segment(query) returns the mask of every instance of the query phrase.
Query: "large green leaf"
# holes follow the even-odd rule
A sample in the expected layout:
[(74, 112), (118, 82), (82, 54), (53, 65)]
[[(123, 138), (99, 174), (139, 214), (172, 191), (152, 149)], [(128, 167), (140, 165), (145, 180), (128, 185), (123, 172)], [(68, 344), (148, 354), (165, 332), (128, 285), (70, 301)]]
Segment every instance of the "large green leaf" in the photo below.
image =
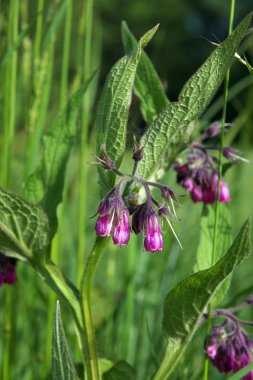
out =
[(42, 209), (38, 206), (26, 201), (17, 195), (1, 188), (0, 191), (0, 250), (7, 254), (17, 257), (21, 259), (30, 257), (34, 254), (41, 254), (49, 244), (49, 231), (48, 220)]
[(40, 203), (42, 207), (45, 211), (49, 218), (51, 231), (53, 236), (57, 229), (57, 206), (61, 203), (64, 185), (64, 181), (65, 173), (72, 146), (78, 131), (76, 120), (79, 107), (83, 99), (83, 96), (96, 73), (93, 73), (89, 79), (85, 83), (70, 99), (64, 108), (60, 112), (54, 123), (48, 129), (44, 136), (44, 148), (41, 160), (36, 170), (28, 179), (25, 185), (25, 192), (27, 197), (34, 203)]
[(190, 341), (198, 325), (200, 319), (208, 304), (218, 288), (243, 260), (247, 258), (250, 254), (250, 221), (247, 221), (241, 230), (234, 242), (225, 255), (212, 267), (194, 274), (186, 278), (170, 291), (165, 300), (164, 309), (163, 328), (167, 338), (167, 349), (162, 363), (157, 373), (154, 378), (156, 380), (161, 379), (166, 380), (169, 376), (178, 362)]
[(52, 352), (52, 376), (53, 380), (76, 380), (78, 379), (74, 365), (71, 358), (66, 338), (62, 322), (59, 301), (57, 301), (54, 322), (53, 329)]
[[(130, 53), (126, 55), (117, 62), (111, 70), (108, 76), (100, 98), (96, 119), (97, 135), (97, 151), (98, 155), (102, 145), (105, 145), (106, 151), (110, 158), (118, 165), (120, 164), (124, 152), (126, 139), (126, 129), (130, 104), (137, 66), (140, 59), (142, 49), (150, 41), (159, 26), (156, 26), (144, 35), (140, 40), (137, 47)], [(111, 172), (100, 170), (100, 179), (106, 191), (114, 185), (115, 176)]]
[(139, 163), (138, 174), (143, 177), (148, 178), (157, 170), (159, 163), (165, 152), (168, 144), (178, 142), (185, 133), (191, 121), (197, 119), (204, 111), (220, 85), (233, 59), (234, 55), (251, 20), (252, 14), (248, 14), (229, 37), (222, 43), (215, 50), (185, 85), (180, 93), (178, 102), (169, 104), (156, 118), (142, 138), (141, 143), (143, 149), (144, 159)]
[[(153, 121), (156, 116), (169, 104), (169, 101), (165, 94), (163, 86), (152, 63), (145, 52), (142, 51), (140, 59), (137, 70), (134, 87), (134, 91), (139, 98), (141, 102), (141, 110), (145, 121), (149, 122)], [(138, 46), (138, 42), (133, 35), (127, 26), (126, 22), (122, 22), (122, 39), (124, 46), (125, 52), (128, 53)]]

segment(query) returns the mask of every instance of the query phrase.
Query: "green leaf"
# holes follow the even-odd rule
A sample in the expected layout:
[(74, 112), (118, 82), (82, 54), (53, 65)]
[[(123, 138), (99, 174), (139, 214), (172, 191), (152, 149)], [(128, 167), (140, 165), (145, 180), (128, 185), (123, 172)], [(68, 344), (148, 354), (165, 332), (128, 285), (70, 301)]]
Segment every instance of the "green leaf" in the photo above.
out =
[[(152, 63), (145, 52), (142, 51), (140, 59), (137, 70), (134, 86), (134, 91), (140, 100), (141, 102), (141, 111), (145, 121), (149, 122), (153, 121), (156, 116), (169, 104), (169, 101), (165, 94), (163, 86)], [(122, 22), (122, 39), (124, 47), (126, 53), (128, 53), (138, 46), (138, 42), (133, 35), (127, 26), (126, 22)]]
[(53, 380), (76, 380), (78, 379), (74, 365), (71, 358), (63, 326), (61, 317), (60, 306), (59, 301), (57, 301), (54, 322), (53, 330), (52, 351), (52, 374)]
[(119, 361), (115, 363), (108, 371), (104, 372), (103, 376), (103, 380), (133, 380), (136, 378), (135, 375), (133, 368), (126, 362), (124, 361)]
[(212, 267), (194, 274), (186, 278), (170, 291), (165, 300), (164, 309), (163, 328), (167, 338), (167, 349), (162, 364), (153, 380), (167, 379), (175, 367), (185, 350), (198, 326), (199, 321), (208, 304), (218, 288), (243, 260), (245, 260), (250, 254), (251, 249), (250, 244), (250, 221), (247, 221), (241, 230), (234, 242), (225, 255)]
[(72, 96), (64, 108), (60, 112), (53, 124), (49, 128), (45, 134), (43, 140), (44, 144), (44, 148), (41, 160), (35, 172), (29, 176), (25, 185), (25, 191), (26, 195), (32, 202), (41, 204), (49, 219), (52, 238), (57, 229), (57, 206), (61, 203), (64, 185), (65, 172), (72, 147), (78, 131), (76, 122), (78, 110), (83, 99), (83, 96), (96, 73), (95, 71), (81, 88)]
[[(201, 270), (210, 268), (212, 265), (213, 241), (214, 228), (215, 222), (215, 205), (210, 205), (208, 206), (204, 206), (201, 218), (200, 235), (200, 239), (198, 248), (197, 253), (197, 262), (194, 269), (196, 272)], [(228, 204), (220, 204), (219, 207), (218, 235), (216, 247), (216, 254), (215, 263), (225, 254), (232, 242), (232, 236), (230, 218), (230, 212)]]
[(197, 119), (204, 111), (222, 82), (227, 70), (232, 62), (234, 55), (247, 28), (253, 14), (249, 13), (243, 20), (234, 31), (223, 43), (219, 45), (204, 63), (190, 79), (185, 85), (180, 93), (178, 102), (169, 104), (157, 117), (144, 135), (141, 141), (144, 157), (140, 163), (138, 169), (138, 174), (143, 177), (148, 178), (159, 168), (159, 163), (169, 144), (178, 142), (184, 135), (191, 121)]
[[(212, 267), (213, 241), (214, 230), (215, 220), (215, 205), (210, 205), (205, 207), (204, 205), (201, 219), (200, 234), (200, 240), (197, 253), (197, 262), (194, 268), (195, 272)], [(232, 235), (230, 219), (230, 214), (229, 205), (220, 203), (219, 208), (218, 231), (218, 237), (216, 243), (216, 248), (215, 263), (225, 254), (232, 242)], [(217, 290), (215, 294), (212, 298), (212, 307), (213, 307), (220, 303), (225, 296), (230, 286), (231, 276), (229, 276), (224, 282)]]
[[(156, 26), (144, 35), (140, 40), (137, 47), (130, 53), (126, 55), (117, 62), (111, 70), (108, 76), (100, 98), (96, 119), (97, 137), (97, 151), (98, 155), (102, 145), (105, 145), (106, 151), (109, 157), (119, 166), (121, 162), (125, 148), (126, 138), (126, 134), (128, 115), (137, 66), (140, 59), (142, 47), (146, 46), (159, 26)], [(113, 173), (100, 170), (100, 179), (103, 185), (107, 190), (114, 186), (115, 177)]]
[(40, 254), (47, 248), (49, 241), (49, 231), (48, 220), (42, 209), (38, 206), (31, 203), (25, 200), (13, 193), (0, 188), (0, 250), (7, 254), (7, 255), (14, 256), (20, 259), (28, 258), (33, 256), (33, 254)]

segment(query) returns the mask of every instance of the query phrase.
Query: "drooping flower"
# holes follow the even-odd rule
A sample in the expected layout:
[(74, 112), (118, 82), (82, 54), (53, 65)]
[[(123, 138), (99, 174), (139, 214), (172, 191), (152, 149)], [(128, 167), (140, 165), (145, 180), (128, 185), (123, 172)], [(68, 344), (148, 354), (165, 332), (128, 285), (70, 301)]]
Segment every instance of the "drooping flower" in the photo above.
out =
[[(226, 373), (233, 372), (235, 373), (253, 361), (251, 345), (252, 345), (252, 341), (248, 337), (244, 330), (241, 329), (239, 325), (231, 321), (225, 325), (214, 326), (211, 331), (211, 332), (206, 341), (205, 347), (205, 351), (207, 355), (211, 360), (214, 366), (221, 372)], [(243, 378), (247, 380), (253, 380), (253, 371), (251, 371)]]
[(96, 225), (96, 232), (98, 236), (104, 237), (109, 236), (113, 233), (113, 241), (115, 245), (126, 245), (130, 238), (130, 231), (129, 212), (125, 206), (123, 200), (118, 191), (111, 191), (101, 202), (99, 206), (98, 212), (99, 216)]
[(129, 217), (129, 213), (127, 209), (123, 207), (122, 213), (120, 219), (117, 215), (115, 221), (115, 226), (113, 236), (113, 241), (115, 245), (121, 245), (123, 246), (128, 244), (130, 237), (130, 230)]
[(0, 286), (4, 284), (7, 284), (11, 285), (15, 284), (17, 279), (16, 272), (16, 264), (17, 260), (13, 258), (10, 258), (5, 255), (2, 253), (0, 253)]
[[(163, 247), (163, 240), (159, 222), (159, 218), (165, 216), (174, 234), (176, 235), (170, 222), (171, 209), (177, 221), (178, 220), (173, 201), (177, 201), (178, 199), (174, 191), (169, 187), (159, 183), (148, 181), (136, 174), (138, 167), (138, 163), (143, 159), (143, 149), (136, 143), (133, 154), (134, 163), (132, 174), (124, 174), (117, 169), (114, 162), (106, 154), (105, 146), (102, 146), (97, 164), (103, 169), (110, 170), (121, 178), (116, 185), (104, 198), (100, 203), (97, 213), (98, 217), (95, 228), (96, 234), (102, 237), (107, 237), (112, 235), (112, 239), (115, 245), (123, 246), (128, 244), (131, 230), (130, 225), (130, 215), (132, 215), (132, 229), (137, 234), (142, 231), (144, 236), (144, 247), (146, 251), (154, 252), (161, 251)], [(131, 190), (130, 194), (125, 193), (121, 190), (125, 183), (134, 183), (143, 187), (146, 195), (146, 202), (139, 204), (140, 193), (138, 186), (130, 188), (131, 187), (125, 187)], [(153, 197), (150, 187), (155, 187), (160, 189), (163, 204), (161, 204)], [(158, 211), (158, 216), (152, 207), (153, 203)], [(162, 209), (168, 210), (162, 215)]]
[(156, 252), (162, 250), (163, 246), (163, 240), (161, 232), (158, 218), (156, 214), (150, 205), (146, 202), (138, 206), (133, 216), (132, 221), (132, 225), (133, 231), (137, 234), (143, 231), (144, 235), (144, 247), (146, 251), (152, 252)]
[[(177, 174), (177, 182), (183, 187), (190, 192), (193, 203), (202, 202), (206, 204), (211, 204), (215, 202), (217, 198), (218, 188), (218, 165), (219, 161), (217, 155), (220, 148), (216, 143), (209, 145), (210, 140), (217, 137), (221, 132), (221, 122), (214, 122), (199, 136), (198, 140), (194, 141), (186, 148), (185, 153), (187, 152), (186, 161), (177, 158), (173, 166), (173, 167)], [(242, 161), (249, 162), (240, 155), (240, 152), (230, 147), (224, 147), (222, 151), (223, 157), (231, 163), (229, 164), (233, 164), (240, 160)], [(223, 202), (230, 202), (231, 197), (229, 188), (222, 177), (220, 179), (220, 195), (218, 201)], [(231, 125), (229, 124), (225, 124), (225, 128)]]
[(154, 252), (161, 251), (163, 247), (163, 241), (158, 219), (154, 211), (149, 213), (146, 217), (144, 221), (144, 247), (146, 251)]

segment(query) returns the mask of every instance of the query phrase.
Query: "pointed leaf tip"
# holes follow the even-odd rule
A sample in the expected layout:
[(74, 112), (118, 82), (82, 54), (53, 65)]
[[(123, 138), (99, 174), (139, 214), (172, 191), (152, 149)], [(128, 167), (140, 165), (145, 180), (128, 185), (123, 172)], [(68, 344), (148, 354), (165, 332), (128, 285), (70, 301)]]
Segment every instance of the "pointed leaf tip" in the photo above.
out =
[(144, 48), (149, 42), (153, 37), (157, 30), (159, 26), (159, 22), (156, 26), (151, 29), (146, 33), (142, 36), (139, 43), (140, 43), (141, 48)]

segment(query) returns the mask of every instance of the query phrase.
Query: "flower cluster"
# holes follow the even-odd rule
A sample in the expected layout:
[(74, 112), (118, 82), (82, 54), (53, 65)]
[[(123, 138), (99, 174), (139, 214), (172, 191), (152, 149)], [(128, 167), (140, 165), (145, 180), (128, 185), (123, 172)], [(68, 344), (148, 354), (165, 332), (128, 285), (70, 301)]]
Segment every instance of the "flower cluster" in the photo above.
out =
[[(192, 201), (195, 202), (202, 202), (206, 204), (211, 204), (216, 201), (218, 189), (218, 160), (214, 153), (218, 151), (219, 147), (215, 145), (209, 146), (211, 145), (203, 144), (221, 133), (221, 125), (218, 121), (209, 126), (199, 138), (198, 141), (192, 142), (186, 150), (187, 156), (185, 162), (180, 159), (177, 159), (173, 167), (177, 174), (177, 182), (187, 190), (190, 192)], [(240, 159), (245, 161), (247, 161), (240, 157), (239, 152), (229, 147), (223, 147), (223, 156), (232, 163), (233, 163)], [(230, 202), (230, 192), (228, 187), (223, 178), (222, 177), (220, 183), (219, 202)]]
[(0, 253), (0, 286), (4, 284), (9, 284), (11, 285), (16, 283), (16, 262), (17, 260), (13, 258), (10, 258), (6, 256), (2, 253)]
[[(226, 319), (222, 324), (213, 326), (210, 333), (205, 342), (205, 352), (212, 362), (215, 367), (222, 373), (236, 372), (252, 362), (253, 362), (253, 340), (251, 340), (245, 331), (241, 328), (241, 324), (253, 325), (253, 323), (241, 320), (228, 311), (218, 310), (212, 313), (213, 316), (222, 316)], [(253, 369), (248, 374), (244, 376), (244, 380), (253, 380)]]
[[(163, 247), (163, 239), (161, 231), (161, 221), (164, 217), (168, 222), (174, 234), (175, 234), (170, 220), (173, 213), (176, 217), (173, 201), (177, 199), (174, 192), (171, 188), (155, 182), (149, 182), (142, 178), (136, 175), (137, 165), (142, 158), (142, 150), (138, 148), (134, 150), (133, 158), (135, 163), (132, 175), (124, 174), (117, 170), (113, 161), (107, 156), (103, 147), (102, 147), (99, 160), (99, 164), (102, 168), (110, 170), (121, 177), (117, 184), (103, 199), (100, 203), (97, 213), (98, 217), (96, 224), (96, 234), (102, 237), (112, 236), (113, 241), (115, 245), (123, 246), (128, 244), (130, 238), (131, 226), (130, 218), (132, 214), (132, 230), (136, 235), (143, 231), (144, 241), (144, 247), (146, 251), (154, 252), (161, 251)], [(122, 194), (125, 183), (137, 183), (144, 188), (146, 196), (144, 203), (138, 204), (139, 195), (135, 192), (131, 193), (125, 198)], [(163, 204), (160, 204), (152, 195), (149, 186), (156, 187), (160, 189)], [(156, 213), (153, 206), (157, 208)]]

